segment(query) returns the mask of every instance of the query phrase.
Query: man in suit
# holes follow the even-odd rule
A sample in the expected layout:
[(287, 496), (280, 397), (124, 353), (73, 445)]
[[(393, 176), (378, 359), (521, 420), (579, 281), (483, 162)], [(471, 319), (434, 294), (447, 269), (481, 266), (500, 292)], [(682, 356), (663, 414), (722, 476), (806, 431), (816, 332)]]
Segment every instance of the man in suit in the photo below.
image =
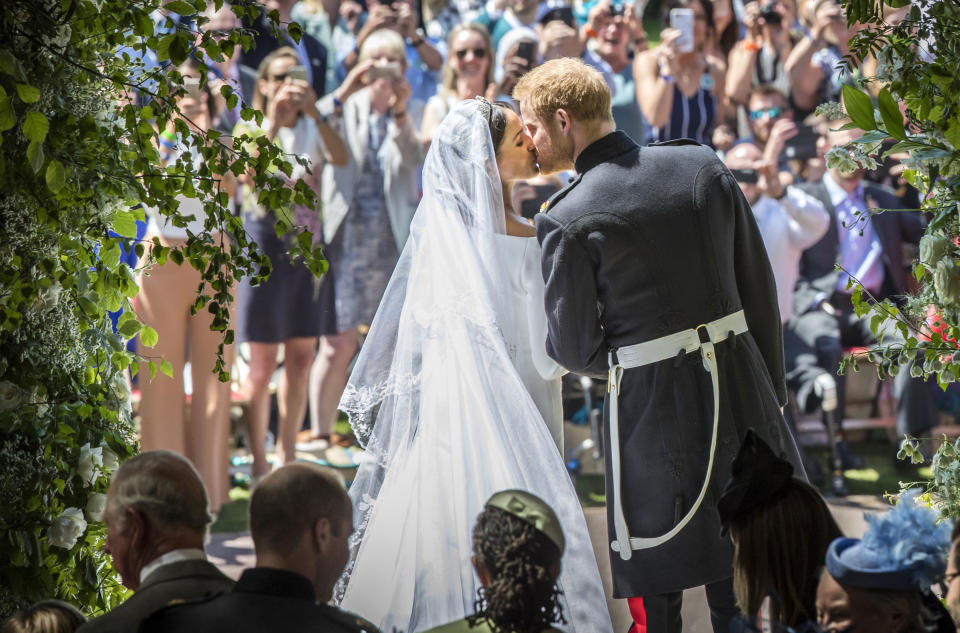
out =
[(106, 550), (111, 556), (124, 585), (135, 592), (128, 600), (108, 613), (89, 622), (80, 629), (84, 633), (135, 633), (143, 619), (174, 600), (194, 599), (208, 594), (228, 591), (234, 583), (205, 558), (203, 543), (210, 518), (206, 491), (194, 467), (184, 457), (168, 451), (150, 451), (129, 459), (115, 473), (108, 491), (104, 520), (107, 526)]
[(313, 464), (296, 463), (285, 466), (266, 477), (255, 489), (250, 506), (250, 528), (256, 554), (256, 567), (245, 570), (231, 593), (164, 608), (141, 626), (141, 633), (173, 633), (195, 631), (210, 633), (290, 633), (304, 631), (323, 631), (327, 633), (377, 633), (376, 626), (329, 604), (334, 586), (349, 558), (348, 540), (353, 530), (352, 505), (341, 480), (331, 472)]
[[(306, 68), (307, 80), (318, 98), (326, 93), (327, 50), (319, 41), (303, 31), (298, 44), (287, 32), (286, 25), (293, 21), (291, 10), (298, 0), (265, 0), (264, 10), (256, 21), (251, 24), (244, 24), (244, 27), (254, 31), (254, 46), (248, 50), (241, 52), (238, 61), (242, 96), (246, 104), (252, 103), (256, 88), (257, 72), (260, 64), (267, 55), (281, 46), (288, 46), (296, 50), (302, 66)], [(266, 14), (275, 9), (279, 15), (280, 38), (275, 37)]]
[[(798, 186), (819, 199), (832, 217), (824, 237), (804, 252), (794, 297), (794, 317), (787, 326), (800, 342), (814, 351), (821, 367), (838, 368), (845, 347), (874, 345), (878, 340), (870, 330), (870, 316), (858, 317), (853, 310), (848, 282), (852, 275), (878, 300), (889, 298), (896, 301), (907, 292), (907, 272), (903, 252), (904, 244), (917, 244), (923, 233), (923, 218), (916, 212), (891, 212), (858, 216), (870, 208), (898, 209), (900, 205), (895, 195), (886, 188), (862, 179), (865, 171), (861, 168), (846, 174), (835, 168), (828, 170), (820, 182), (802, 184)], [(897, 401), (897, 428), (899, 433), (920, 434), (934, 426), (936, 414), (929, 388), (921, 379), (911, 378), (909, 367), (904, 367), (897, 376), (893, 387)], [(844, 146), (863, 133), (858, 130), (830, 131), (828, 141), (832, 147)], [(843, 420), (844, 379), (838, 375), (839, 419)], [(903, 339), (891, 326), (883, 339), (886, 345)], [(838, 264), (846, 273), (835, 269)]]
[(547, 354), (572, 372), (609, 379), (605, 408), (606, 483), (611, 565), (615, 597), (628, 599), (639, 631), (680, 633), (682, 590), (705, 584), (715, 632), (727, 632), (738, 612), (733, 595), (732, 543), (720, 535), (719, 515), (706, 499), (718, 498), (743, 437), (750, 427), (802, 472), (798, 452), (779, 409), (786, 401), (781, 325), (774, 277), (755, 218), (735, 179), (711, 149), (687, 140), (641, 147), (613, 127), (609, 90), (600, 73), (575, 58), (547, 61), (522, 77), (513, 91), (536, 149), (542, 173), (575, 168), (578, 175), (568, 187), (553, 196), (535, 221), (541, 247), (548, 329)]

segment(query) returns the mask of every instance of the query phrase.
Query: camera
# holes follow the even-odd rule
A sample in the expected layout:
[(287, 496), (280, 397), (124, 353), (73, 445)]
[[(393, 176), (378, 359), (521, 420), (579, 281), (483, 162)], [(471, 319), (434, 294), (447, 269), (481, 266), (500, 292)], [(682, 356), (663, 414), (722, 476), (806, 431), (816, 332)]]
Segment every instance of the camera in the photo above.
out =
[(782, 22), (782, 16), (776, 9), (777, 1), (773, 1), (771, 2), (766, 2), (761, 5), (761, 11), (760, 16), (764, 19), (767, 24), (774, 25), (780, 25)]

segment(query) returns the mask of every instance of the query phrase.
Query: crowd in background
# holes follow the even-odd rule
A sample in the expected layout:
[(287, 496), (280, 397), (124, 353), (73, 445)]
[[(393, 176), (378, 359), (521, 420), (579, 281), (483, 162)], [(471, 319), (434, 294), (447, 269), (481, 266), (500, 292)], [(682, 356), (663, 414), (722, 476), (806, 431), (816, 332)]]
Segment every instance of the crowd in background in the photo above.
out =
[[(207, 30), (253, 29), (257, 46), (211, 66), (208, 86), (185, 96), (180, 105), (199, 126), (265, 135), (288, 152), (310, 160), (311, 174), (298, 165), (291, 177), (304, 176), (322, 201), (322, 215), (296, 208), (294, 222), (312, 229), (331, 266), (322, 282), (283, 254), (288, 244), (273, 231), (274, 212), (259, 205), (244, 178), (226, 184), (247, 231), (274, 262), (272, 277), (256, 288), (241, 280), (233, 320), (246, 364), (242, 397), (249, 401), (248, 437), (254, 481), (268, 473), (266, 436), (274, 384), (277, 413), (276, 445), (279, 462), (293, 462), (298, 441), (334, 448), (351, 442), (334, 431), (338, 404), (353, 359), (403, 247), (421, 193), (421, 166), (435, 128), (455, 103), (478, 96), (512, 103), (512, 86), (530, 68), (556, 57), (575, 56), (601, 71), (610, 88), (615, 125), (640, 144), (688, 139), (712, 146), (727, 162), (757, 216), (777, 280), (789, 383), (799, 413), (822, 412), (835, 455), (846, 468), (861, 464), (843, 439), (845, 388), (835, 369), (846, 349), (876, 341), (867, 324), (851, 311), (847, 272), (878, 298), (899, 296), (911, 289), (905, 254), (920, 238), (923, 219), (916, 213), (885, 214), (865, 220), (857, 214), (871, 207), (917, 208), (917, 195), (886, 165), (877, 171), (846, 174), (825, 168), (825, 151), (856, 136), (812, 112), (819, 103), (840, 98), (842, 84), (868, 74), (872, 59), (844, 69), (848, 38), (854, 33), (836, 0), (667, 0), (648, 9), (644, 1), (418, 0), (270, 0), (264, 7), (280, 14), (279, 40), (265, 18), (242, 25), (228, 6), (208, 12)], [(174, 365), (174, 377), (140, 382), (143, 449), (171, 449), (191, 457), (210, 488), (214, 511), (227, 501), (226, 447), (230, 394), (208, 371), (215, 342), (202, 315), (189, 317), (188, 310), (197, 281), (189, 269), (169, 263), (145, 274), (137, 307), (141, 319), (160, 333), (159, 353)], [(897, 377), (898, 432), (916, 434), (933, 427), (936, 413), (929, 387), (905, 371)], [(528, 219), (573, 175), (566, 173), (517, 182), (513, 197)], [(229, 109), (219, 93), (226, 82), (266, 116), (261, 126), (239, 119), (239, 105)], [(147, 231), (172, 247), (184, 242), (187, 233), (153, 213)], [(172, 126), (159, 138), (169, 161), (200, 155), (181, 145)], [(170, 415), (172, 402), (183, 401), (183, 367), (191, 362), (192, 398), (188, 412)], [(202, 208), (184, 197), (181, 210), (203, 222)], [(303, 26), (303, 38), (294, 42), (284, 27), (295, 19)], [(199, 58), (179, 69), (186, 77), (196, 76)], [(888, 20), (902, 19), (903, 10), (890, 11)]]
[[(206, 29), (253, 28), (257, 46), (211, 66), (208, 86), (191, 88), (178, 105), (200, 127), (265, 136), (286, 152), (310, 159), (311, 173), (296, 165), (291, 178), (304, 177), (322, 200), (322, 218), (307, 209), (295, 209), (295, 224), (309, 226), (331, 264), (322, 281), (284, 255), (288, 243), (273, 231), (275, 211), (262, 207), (243, 177), (223, 183), (246, 228), (273, 263), (273, 275), (258, 287), (239, 281), (233, 325), (246, 352), (243, 397), (249, 400), (248, 435), (254, 482), (269, 491), (266, 437), (274, 379), (278, 412), (277, 457), (284, 465), (294, 461), (297, 441), (311, 441), (334, 447), (350, 440), (335, 434), (337, 407), (353, 359), (402, 250), (420, 194), (421, 167), (434, 130), (453, 104), (479, 96), (511, 103), (514, 84), (530, 68), (556, 57), (579, 57), (602, 73), (611, 90), (615, 124), (641, 145), (687, 139), (712, 146), (729, 166), (757, 219), (776, 278), (789, 385), (801, 412), (821, 411), (845, 467), (859, 463), (843, 441), (844, 382), (835, 371), (845, 348), (874, 343), (876, 337), (852, 309), (847, 281), (852, 276), (877, 298), (895, 298), (911, 290), (906, 252), (921, 238), (923, 217), (913, 212), (860, 217), (868, 207), (917, 209), (917, 195), (888, 164), (873, 172), (844, 173), (825, 167), (825, 152), (857, 135), (813, 113), (818, 104), (840, 98), (842, 84), (870, 74), (871, 59), (845, 70), (841, 65), (852, 32), (837, 0), (667, 0), (647, 10), (644, 1), (482, 0), (268, 0), (264, 8), (280, 12), (280, 38), (274, 36), (265, 18), (241, 25), (228, 6), (208, 12)], [(229, 499), (227, 439), (231, 392), (211, 373), (217, 341), (205, 312), (189, 315), (200, 276), (190, 266), (155, 265), (142, 277), (137, 316), (158, 331), (160, 343), (150, 352), (171, 361), (175, 377), (139, 381), (142, 449), (147, 452), (163, 449), (187, 456), (199, 473), (204, 500), (214, 515)], [(819, 509), (819, 494), (793, 482), (792, 502), (817, 523), (816, 551), (789, 569), (766, 570), (763, 583), (741, 576), (737, 593), (745, 612), (756, 613), (770, 588), (785, 592), (789, 604), (774, 609), (773, 617), (791, 628), (816, 617), (810, 602), (817, 585), (808, 569), (799, 580), (789, 578), (790, 569), (821, 567), (838, 529)], [(333, 502), (309, 509), (310, 521), (325, 520), (331, 541), (312, 563), (327, 576), (306, 573), (298, 556), (310, 543), (280, 544), (253, 526), (257, 555), (309, 578), (304, 594), (329, 599), (328, 580), (339, 575), (346, 499), (315, 472), (280, 470), (289, 479), (299, 476)], [(934, 426), (935, 408), (927, 385), (902, 370), (896, 380), (898, 432), (917, 435)], [(168, 246), (182, 245), (203, 221), (203, 207), (185, 196), (180, 208), (195, 224), (177, 228), (152, 211), (145, 232)], [(517, 182), (513, 196), (530, 219), (571, 174), (560, 174)], [(173, 488), (150, 492), (184, 504), (192, 498), (176, 486), (196, 487), (185, 470), (168, 456), (149, 467), (171, 475)], [(165, 161), (199, 160), (199, 152), (183, 143), (172, 125), (158, 139)], [(240, 119), (240, 106), (229, 108), (219, 94), (226, 82), (265, 115), (261, 125)], [(185, 538), (177, 550), (202, 551), (202, 534), (210, 518), (205, 513), (177, 533)], [(114, 496), (118, 540), (131, 521), (154, 522), (149, 510), (132, 510)], [(910, 593), (903, 623), (927, 609)], [(125, 577), (136, 590), (150, 561), (139, 555), (135, 581)], [(184, 366), (191, 365), (190, 407), (185, 409)], [(177, 69), (187, 78), (198, 76), (198, 58)], [(294, 19), (304, 27), (297, 42), (284, 29)], [(734, 536), (758, 528), (733, 522)], [(739, 561), (746, 567), (743, 540), (737, 536)], [(253, 575), (249, 586), (278, 581)], [(889, 10), (887, 20), (902, 19), (902, 10)], [(914, 631), (918, 628), (874, 628), (861, 630)], [(59, 621), (78, 619), (66, 608)], [(291, 512), (272, 504), (267, 512)], [(906, 583), (907, 593), (924, 588)]]

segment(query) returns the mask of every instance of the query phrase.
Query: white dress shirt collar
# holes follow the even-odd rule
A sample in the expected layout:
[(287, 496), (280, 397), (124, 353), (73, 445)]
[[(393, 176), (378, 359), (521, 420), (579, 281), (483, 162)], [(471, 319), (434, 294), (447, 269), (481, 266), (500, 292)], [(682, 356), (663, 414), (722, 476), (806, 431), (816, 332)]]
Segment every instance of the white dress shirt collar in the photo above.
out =
[(143, 567), (140, 573), (140, 583), (143, 584), (151, 574), (161, 567), (172, 563), (190, 560), (206, 560), (205, 552), (201, 549), (191, 548), (184, 548), (170, 551), (158, 557)]

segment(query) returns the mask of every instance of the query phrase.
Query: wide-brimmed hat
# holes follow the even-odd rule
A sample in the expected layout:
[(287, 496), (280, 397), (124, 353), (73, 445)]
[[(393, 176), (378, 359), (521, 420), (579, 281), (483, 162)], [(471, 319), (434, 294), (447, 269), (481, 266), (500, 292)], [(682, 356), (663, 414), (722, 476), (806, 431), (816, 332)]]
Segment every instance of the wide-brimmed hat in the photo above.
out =
[(753, 429), (749, 429), (731, 467), (731, 475), (724, 488), (717, 505), (722, 527), (721, 535), (726, 534), (732, 521), (745, 513), (778, 497), (793, 478), (794, 467), (790, 462), (777, 456), (770, 447)]

